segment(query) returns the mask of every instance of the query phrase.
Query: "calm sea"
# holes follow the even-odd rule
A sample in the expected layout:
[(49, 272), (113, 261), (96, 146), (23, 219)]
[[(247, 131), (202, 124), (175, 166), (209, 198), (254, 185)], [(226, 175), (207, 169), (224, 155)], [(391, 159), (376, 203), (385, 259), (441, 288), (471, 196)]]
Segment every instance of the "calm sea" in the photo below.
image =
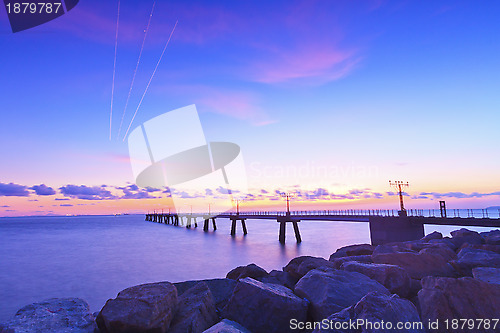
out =
[[(217, 219), (218, 230), (205, 233), (200, 225), (196, 230), (144, 221), (144, 215), (122, 216), (40, 217), (0, 218), (0, 322), (8, 319), (20, 308), (30, 303), (54, 297), (81, 297), (89, 303), (92, 311), (98, 311), (108, 298), (114, 298), (119, 291), (127, 287), (147, 282), (166, 281), (176, 282), (185, 280), (224, 277), (228, 271), (237, 266), (255, 263), (267, 270), (281, 269), (291, 258), (302, 255), (322, 256), (326, 258), (338, 248), (346, 245), (370, 242), (368, 223), (341, 222), (300, 222), (303, 243), (296, 245), (291, 224), (287, 230), (287, 243), (283, 247), (278, 241), (278, 223), (271, 221), (247, 220), (248, 235), (244, 237), (239, 224), (236, 237), (230, 237), (230, 221)], [(447, 234), (458, 227), (426, 226), (426, 233), (437, 230)], [(469, 228), (482, 231), (489, 228)]]

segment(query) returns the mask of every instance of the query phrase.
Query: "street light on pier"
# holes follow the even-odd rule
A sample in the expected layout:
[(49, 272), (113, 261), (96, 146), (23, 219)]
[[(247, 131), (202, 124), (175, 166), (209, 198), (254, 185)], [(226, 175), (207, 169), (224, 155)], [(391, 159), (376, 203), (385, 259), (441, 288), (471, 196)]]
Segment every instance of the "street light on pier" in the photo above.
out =
[(290, 215), (290, 208), (289, 204), (290, 198), (294, 197), (295, 196), (291, 193), (281, 193), (281, 196), (285, 198), (286, 198), (287, 206), (287, 215)]
[(236, 203), (236, 207), (237, 211), (236, 212), (238, 216), (239, 214), (239, 206), (240, 202), (244, 201), (240, 199), (233, 199), (233, 203), (234, 202)]
[(402, 188), (405, 187), (409, 187), (409, 183), (408, 182), (400, 181), (389, 181), (389, 185), (397, 190), (399, 195), (401, 212), (400, 215), (406, 216), (406, 210), (404, 207), (403, 196), (403, 192)]

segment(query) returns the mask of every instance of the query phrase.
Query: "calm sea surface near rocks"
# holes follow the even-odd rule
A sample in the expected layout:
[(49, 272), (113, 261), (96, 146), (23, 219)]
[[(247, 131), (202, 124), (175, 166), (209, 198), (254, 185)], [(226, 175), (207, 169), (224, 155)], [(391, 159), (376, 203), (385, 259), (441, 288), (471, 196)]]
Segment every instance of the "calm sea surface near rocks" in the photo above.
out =
[[(218, 231), (203, 232), (201, 223), (196, 230), (144, 221), (144, 215), (124, 216), (34, 217), (0, 218), (0, 322), (7, 320), (19, 309), (28, 304), (55, 297), (78, 297), (88, 301), (92, 311), (99, 311), (107, 300), (115, 297), (118, 292), (128, 287), (144, 283), (162, 281), (178, 282), (188, 280), (223, 277), (235, 267), (255, 263), (269, 271), (282, 268), (294, 257), (306, 255), (328, 258), (336, 249), (348, 245), (370, 242), (368, 223), (338, 222), (300, 222), (300, 227), (303, 241), (300, 245), (296, 244), (291, 226), (287, 231), (287, 243), (283, 247), (278, 241), (278, 225), (275, 221), (247, 220), (249, 235), (243, 236), (239, 224), (236, 237), (230, 237), (230, 221), (221, 219), (217, 221)], [(446, 235), (451, 231), (460, 228), (455, 226), (426, 226), (426, 232), (439, 231)], [(492, 228), (467, 228), (471, 230), (486, 231)]]

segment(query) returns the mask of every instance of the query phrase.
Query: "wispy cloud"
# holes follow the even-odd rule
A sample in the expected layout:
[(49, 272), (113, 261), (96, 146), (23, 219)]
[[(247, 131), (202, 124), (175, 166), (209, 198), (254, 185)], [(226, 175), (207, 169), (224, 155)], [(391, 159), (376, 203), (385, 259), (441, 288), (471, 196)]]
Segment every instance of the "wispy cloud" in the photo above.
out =
[(298, 82), (309, 84), (322, 84), (340, 79), (346, 76), (353, 71), (362, 58), (353, 51), (338, 49), (334, 47), (326, 45), (313, 45), (298, 45), (294, 49), (278, 50), (271, 52), (267, 58), (251, 66), (250, 71), (254, 81), (269, 83)]
[(488, 192), (484, 193), (474, 192), (467, 194), (468, 193), (458, 192), (447, 192), (443, 193), (435, 192), (421, 192), (418, 196), (414, 198), (418, 199), (425, 199), (431, 197), (435, 199), (446, 198), (456, 198), (460, 199), (469, 198), (479, 198), (493, 196), (500, 196), (500, 191), (496, 191), (494, 192)]

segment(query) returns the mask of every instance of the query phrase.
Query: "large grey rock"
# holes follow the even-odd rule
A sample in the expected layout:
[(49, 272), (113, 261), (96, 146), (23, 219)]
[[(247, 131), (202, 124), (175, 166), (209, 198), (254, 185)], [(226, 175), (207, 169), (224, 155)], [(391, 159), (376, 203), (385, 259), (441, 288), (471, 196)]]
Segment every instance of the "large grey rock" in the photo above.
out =
[(495, 229), (497, 230), (494, 230), (487, 232), (480, 233), (480, 234), (483, 238), (484, 239), (486, 244), (493, 245), (500, 245), (500, 231), (499, 229)]
[(500, 268), (500, 255), (494, 252), (467, 247), (460, 250), (457, 256), (459, 258), (456, 260), (450, 261), (450, 263), (461, 275), (466, 276), (472, 276), (472, 269), (476, 267), (495, 267)]
[[(421, 311), (421, 317), (424, 323), (439, 321), (440, 325), (438, 330), (431, 332), (458, 332), (450, 327), (443, 326), (446, 319), (451, 323), (451, 319), (491, 319), (498, 318), (500, 311), (500, 285), (493, 284), (480, 281), (467, 277), (458, 279), (441, 277), (427, 277), (422, 280), (423, 289), (418, 294), (418, 298)], [(475, 329), (466, 332), (494, 332), (491, 328), (485, 331), (484, 326), (479, 327), (475, 324)]]
[(461, 246), (461, 248), (456, 252), (460, 252), (462, 249), (467, 248), (471, 248), (476, 249), (489, 251), (494, 252), (498, 254), (500, 254), (500, 245), (484, 244), (472, 244), (466, 243)]
[(440, 244), (444, 245), (448, 247), (453, 251), (456, 251), (459, 247), (453, 240), (449, 237), (444, 237), (441, 239), (432, 239), (428, 241), (428, 243), (433, 244)]
[(293, 259), (283, 268), (283, 271), (287, 272), (294, 278), (298, 280), (304, 276), (308, 272), (313, 269), (324, 268), (335, 268), (333, 263), (323, 258), (318, 257), (306, 256), (301, 256)]
[(159, 282), (139, 285), (128, 288), (120, 292), (115, 299), (108, 300), (100, 312), (97, 318), (97, 323), (101, 331), (113, 333), (118, 332), (135, 332), (140, 333), (144, 332), (153, 333), (159, 332), (164, 333), (169, 327), (176, 310), (177, 300), (177, 291), (175, 286), (168, 282)]
[(483, 244), (484, 240), (478, 232), (473, 231), (463, 228), (461, 228), (461, 229), (450, 232), (452, 236), (451, 241), (455, 243), (455, 244), (459, 249), (464, 243), (475, 244)]
[(398, 266), (385, 264), (368, 264), (356, 262), (347, 262), (343, 264), (342, 269), (348, 271), (361, 273), (378, 282), (384, 286), (392, 293), (397, 294), (402, 297), (407, 297), (410, 290), (410, 278), (406, 271)]
[(337, 258), (332, 258), (330, 261), (335, 269), (340, 269), (340, 268), (344, 263), (349, 262), (373, 263), (371, 255), (360, 255), (356, 256), (352, 256)]
[(290, 289), (293, 289), (298, 279), (292, 277), (291, 273), (276, 270), (272, 270), (269, 274), (268, 276), (258, 279), (262, 282), (266, 283), (279, 284), (284, 286)]
[(340, 248), (336, 250), (336, 252), (331, 255), (329, 259), (331, 261), (332, 259), (350, 256), (366, 255), (370, 255), (372, 254), (375, 247), (369, 244), (357, 244), (355, 245), (351, 245)]
[(425, 242), (429, 242), (431, 240), (442, 239), (443, 237), (442, 233), (435, 231), (427, 235), (422, 238), (421, 237), (421, 241)]
[(236, 285), (236, 281), (231, 279), (224, 278), (222, 279), (218, 279), (196, 280), (174, 283), (177, 289), (178, 295), (181, 296), (185, 292), (201, 282), (205, 282), (208, 286), (214, 299), (217, 309), (221, 310), (226, 304), (233, 292), (234, 288)]
[(309, 300), (311, 304), (309, 308), (310, 316), (316, 321), (320, 321), (330, 315), (356, 303), (369, 292), (374, 291), (389, 294), (389, 292), (384, 286), (362, 274), (357, 272), (351, 272), (340, 270), (332, 270), (326, 271), (312, 270), (305, 275), (295, 286), (294, 293)]
[(179, 298), (178, 309), (174, 317), (168, 330), (169, 333), (200, 333), (212, 326), (218, 321), (218, 316), (216, 312), (215, 302), (208, 286), (205, 282), (201, 282), (196, 285), (182, 294)]
[[(315, 329), (313, 332), (317, 333), (322, 332), (396, 332), (417, 333), (425, 333), (424, 325), (413, 327), (409, 326), (405, 329), (396, 329), (399, 323), (406, 324), (421, 323), (416, 307), (410, 301), (400, 298), (396, 295), (388, 295), (376, 292), (370, 292), (365, 296), (356, 304), (328, 317), (328, 321), (332, 329)], [(342, 329), (342, 326), (350, 321), (360, 323), (356, 330)], [(381, 329), (380, 327), (391, 328), (393, 329)], [(371, 323), (373, 327), (369, 326), (367, 322)], [(341, 328), (338, 331), (335, 327)]]
[(53, 298), (40, 302), (31, 304), (21, 308), (9, 322), (5, 323), (5, 326), (1, 332), (18, 333), (37, 333), (41, 332), (62, 333), (93, 333), (96, 328), (94, 316), (91, 313), (88, 305), (84, 300), (77, 298)]
[(483, 282), (499, 284), (500, 286), (500, 268), (484, 267), (477, 267), (472, 269), (472, 273), (474, 278)]
[(383, 245), (378, 245), (374, 250), (372, 254), (372, 256), (383, 254), (393, 253), (406, 252), (417, 253), (417, 251), (412, 250), (400, 244), (381, 244)]
[(253, 263), (250, 264), (246, 266), (240, 266), (234, 269), (227, 273), (226, 278), (230, 279), (237, 280), (244, 278), (249, 277), (256, 279), (258, 279), (267, 276), (268, 274), (264, 269)]
[(227, 319), (223, 319), (222, 321), (211, 327), (203, 332), (204, 333), (251, 333), (246, 328), (236, 322)]
[(433, 255), (440, 255), (444, 260), (448, 262), (448, 261), (456, 259), (457, 257), (456, 253), (449, 247), (443, 244), (441, 244), (427, 243), (425, 247), (421, 250), (420, 251), (421, 254), (425, 253)]
[(416, 279), (420, 279), (426, 276), (455, 276), (455, 271), (442, 256), (429, 253), (399, 252), (395, 253), (389, 253), (373, 255), (372, 258), (374, 263), (396, 265), (406, 270), (410, 277)]
[(305, 321), (307, 317), (308, 302), (293, 294), (293, 292), (284, 286), (271, 284), (266, 284), (251, 278), (246, 278), (238, 281), (230, 300), (223, 311), (223, 317), (237, 322), (253, 332), (294, 332), (290, 328), (290, 319), (296, 319), (299, 321)]

